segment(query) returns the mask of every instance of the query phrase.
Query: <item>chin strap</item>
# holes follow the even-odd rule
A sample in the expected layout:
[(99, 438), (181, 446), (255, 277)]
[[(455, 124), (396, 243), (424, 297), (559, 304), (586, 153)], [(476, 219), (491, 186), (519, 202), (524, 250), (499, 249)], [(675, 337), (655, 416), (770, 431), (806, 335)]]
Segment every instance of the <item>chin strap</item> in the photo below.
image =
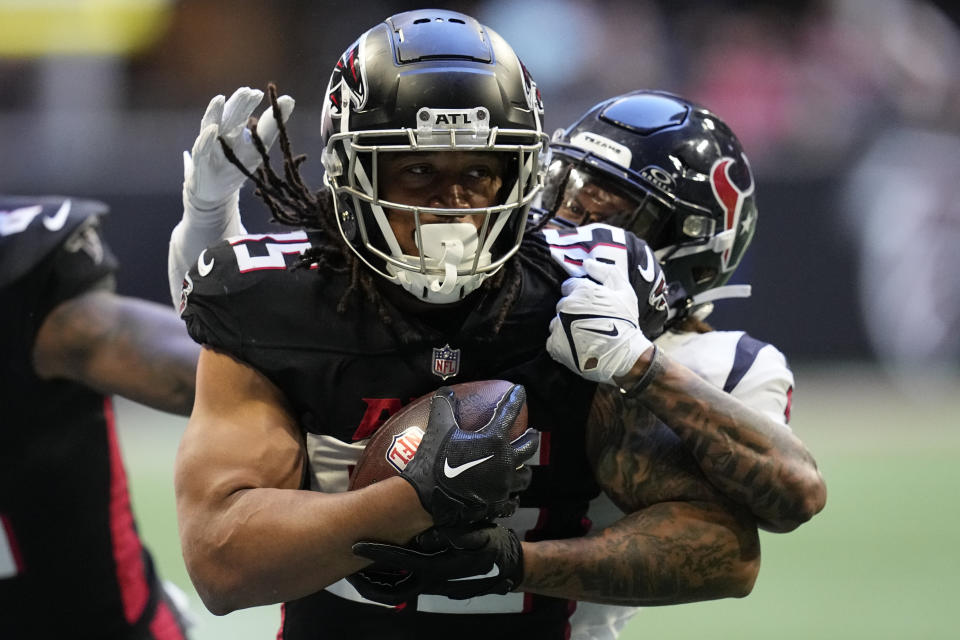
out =
[(691, 301), (692, 307), (722, 299), (741, 298), (746, 298), (750, 297), (752, 290), (750, 285), (728, 285), (710, 289), (693, 296)]
[(668, 309), (668, 322), (682, 315), (692, 315), (703, 321), (713, 310), (713, 303), (718, 300), (737, 298), (748, 298), (751, 294), (751, 285), (726, 285), (706, 290), (686, 300), (686, 303), (682, 297), (678, 302), (683, 303), (678, 306), (671, 305)]

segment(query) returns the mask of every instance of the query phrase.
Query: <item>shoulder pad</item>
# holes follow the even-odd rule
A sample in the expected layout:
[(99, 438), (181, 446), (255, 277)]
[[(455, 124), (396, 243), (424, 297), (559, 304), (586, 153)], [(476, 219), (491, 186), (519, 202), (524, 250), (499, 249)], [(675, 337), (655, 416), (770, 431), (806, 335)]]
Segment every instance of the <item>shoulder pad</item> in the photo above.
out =
[(106, 204), (96, 201), (50, 196), (33, 197), (25, 196), (0, 196), (0, 286), (4, 286), (18, 279), (33, 268), (70, 237), (71, 233), (90, 217), (105, 215), (109, 210)]

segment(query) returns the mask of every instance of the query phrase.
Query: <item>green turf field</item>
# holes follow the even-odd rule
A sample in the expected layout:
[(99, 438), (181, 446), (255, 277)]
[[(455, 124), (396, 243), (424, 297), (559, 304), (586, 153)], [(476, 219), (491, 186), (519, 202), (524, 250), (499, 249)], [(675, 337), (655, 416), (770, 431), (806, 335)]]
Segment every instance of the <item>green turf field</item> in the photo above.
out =
[[(951, 612), (960, 593), (960, 428), (960, 388), (933, 390), (919, 383), (909, 392), (895, 389), (875, 372), (863, 368), (832, 365), (824, 368), (799, 368), (792, 426), (814, 452), (827, 481), (829, 497), (825, 511), (794, 533), (782, 535), (763, 534), (763, 567), (753, 593), (748, 598), (648, 609), (639, 613), (622, 635), (623, 640), (728, 638), (749, 639), (941, 639), (960, 637), (960, 630)], [(179, 553), (172, 490), (172, 460), (185, 420), (173, 418), (118, 400), (118, 417), (139, 526), (164, 575), (189, 593), (197, 620), (194, 640), (272, 640), (280, 619), (276, 606), (253, 609), (218, 618), (207, 613), (191, 588)]]

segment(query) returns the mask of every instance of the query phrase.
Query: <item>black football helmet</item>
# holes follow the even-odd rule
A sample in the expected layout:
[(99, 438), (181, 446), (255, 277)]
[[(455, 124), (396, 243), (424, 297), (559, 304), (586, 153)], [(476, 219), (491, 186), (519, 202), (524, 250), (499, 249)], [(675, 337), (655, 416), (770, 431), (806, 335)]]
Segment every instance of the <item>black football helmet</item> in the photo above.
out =
[(739, 141), (727, 125), (709, 110), (675, 95), (654, 91), (636, 91), (600, 102), (567, 129), (558, 131), (552, 139), (542, 205), (559, 220), (579, 225), (600, 221), (630, 230), (650, 244), (662, 264), (668, 283), (672, 322), (691, 314), (703, 318), (711, 311), (714, 299), (749, 296), (749, 286), (724, 286), (740, 262), (754, 234), (757, 213), (751, 169)]
[[(484, 279), (498, 270), (519, 248), (529, 207), (542, 191), (541, 157), (549, 138), (542, 132), (542, 102), (534, 81), (511, 47), (497, 34), (468, 15), (444, 10), (417, 10), (394, 15), (363, 34), (341, 57), (330, 79), (322, 117), (324, 180), (333, 192), (339, 229), (347, 244), (369, 267), (424, 301), (441, 304), (456, 301), (477, 288)], [(467, 151), (497, 154), (505, 172), (495, 206), (467, 210), (420, 206), (388, 201), (382, 196), (378, 179), (386, 153)], [(392, 215), (410, 215), (415, 224), (414, 236), (419, 255), (403, 253), (384, 209)], [(479, 230), (468, 224), (421, 223), (421, 216), (437, 217), (483, 215)]]

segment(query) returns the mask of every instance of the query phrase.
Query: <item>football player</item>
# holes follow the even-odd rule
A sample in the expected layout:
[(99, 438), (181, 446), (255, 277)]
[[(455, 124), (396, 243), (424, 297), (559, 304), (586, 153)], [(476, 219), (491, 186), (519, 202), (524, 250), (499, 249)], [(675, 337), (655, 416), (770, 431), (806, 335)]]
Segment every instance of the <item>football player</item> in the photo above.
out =
[[(753, 237), (758, 217), (752, 172), (741, 145), (729, 127), (714, 113), (681, 97), (659, 91), (636, 91), (599, 102), (565, 130), (558, 131), (551, 143), (543, 205), (557, 216), (547, 234), (557, 256), (570, 256), (569, 247), (596, 222), (628, 229), (648, 242), (663, 266), (668, 286), (670, 313), (666, 331), (653, 341), (670, 362), (683, 365), (714, 389), (688, 398), (661, 387), (657, 380), (642, 401), (691, 451), (708, 479), (727, 496), (750, 509), (761, 528), (776, 532), (792, 531), (825, 506), (825, 486), (812, 456), (788, 428), (794, 379), (781, 351), (741, 331), (717, 331), (705, 322), (716, 300), (749, 296), (749, 285), (727, 285)], [(574, 617), (574, 637), (603, 637), (598, 629), (621, 629), (632, 609), (581, 603)], [(623, 516), (601, 496), (592, 505), (590, 516), (595, 527), (603, 527)], [(717, 410), (737, 415), (736, 421), (718, 419)], [(566, 365), (574, 366), (561, 350), (551, 349)]]
[(157, 409), (188, 415), (192, 405), (198, 347), (188, 337), (175, 313), (167, 307), (114, 294), (115, 259), (101, 236), (98, 224), (107, 209), (102, 203), (69, 198), (0, 196), (0, 293), (3, 382), (0, 400), (4, 415), (0, 438), (0, 638), (99, 638), (175, 640), (185, 638), (182, 620), (162, 585), (135, 527), (114, 421), (111, 394), (118, 394)]
[[(594, 288), (573, 287), (539, 230), (525, 227), (527, 210), (540, 191), (541, 105), (536, 87), (508, 44), (465, 14), (426, 9), (393, 16), (361, 36), (339, 60), (328, 87), (323, 117), (325, 188), (315, 193), (303, 184), (284, 129), (293, 101), (274, 96), (264, 130), (242, 126), (261, 96), (247, 90), (211, 102), (185, 172), (183, 236), (194, 218), (233, 220), (240, 172), (252, 178), (277, 220), (305, 229), (294, 233), (235, 237), (201, 252), (183, 282), (181, 304), (190, 333), (202, 344), (196, 404), (178, 456), (176, 477), (181, 536), (187, 567), (207, 606), (217, 613), (285, 600), (282, 637), (445, 637), (451, 628), (469, 638), (501, 633), (564, 638), (575, 599), (627, 604), (664, 604), (747, 594), (760, 564), (755, 518), (710, 484), (676, 435), (651, 418), (639, 398), (659, 384), (666, 393), (700, 393), (699, 378), (677, 370), (651, 346), (667, 315), (662, 271), (645, 243), (615, 226), (596, 227), (575, 248)], [(418, 452), (422, 470), (344, 494), (350, 468), (370, 433), (396, 408), (444, 383), (498, 378), (523, 384), (531, 423), (542, 433), (535, 454), (484, 438), (510, 461), (532, 469), (532, 479), (511, 516), (488, 521), (513, 510), (512, 491), (490, 492), (470, 506), (460, 488), (425, 485), (423, 470), (439, 482), (435, 444)], [(588, 504), (603, 491), (630, 513), (597, 536), (585, 537)], [(284, 174), (280, 177), (257, 157), (275, 127), (284, 153)], [(552, 327), (578, 371), (559, 366), (544, 347)], [(479, 466), (468, 484), (485, 486), (507, 471)], [(459, 432), (449, 412), (426, 425), (429, 432)], [(173, 236), (171, 273), (180, 278), (177, 241)], [(434, 500), (440, 492), (457, 504), (452, 512)], [(354, 553), (379, 561), (374, 572)], [(404, 562), (415, 571), (391, 571)], [(527, 484), (507, 478), (509, 489)], [(725, 426), (741, 417), (725, 414)]]

